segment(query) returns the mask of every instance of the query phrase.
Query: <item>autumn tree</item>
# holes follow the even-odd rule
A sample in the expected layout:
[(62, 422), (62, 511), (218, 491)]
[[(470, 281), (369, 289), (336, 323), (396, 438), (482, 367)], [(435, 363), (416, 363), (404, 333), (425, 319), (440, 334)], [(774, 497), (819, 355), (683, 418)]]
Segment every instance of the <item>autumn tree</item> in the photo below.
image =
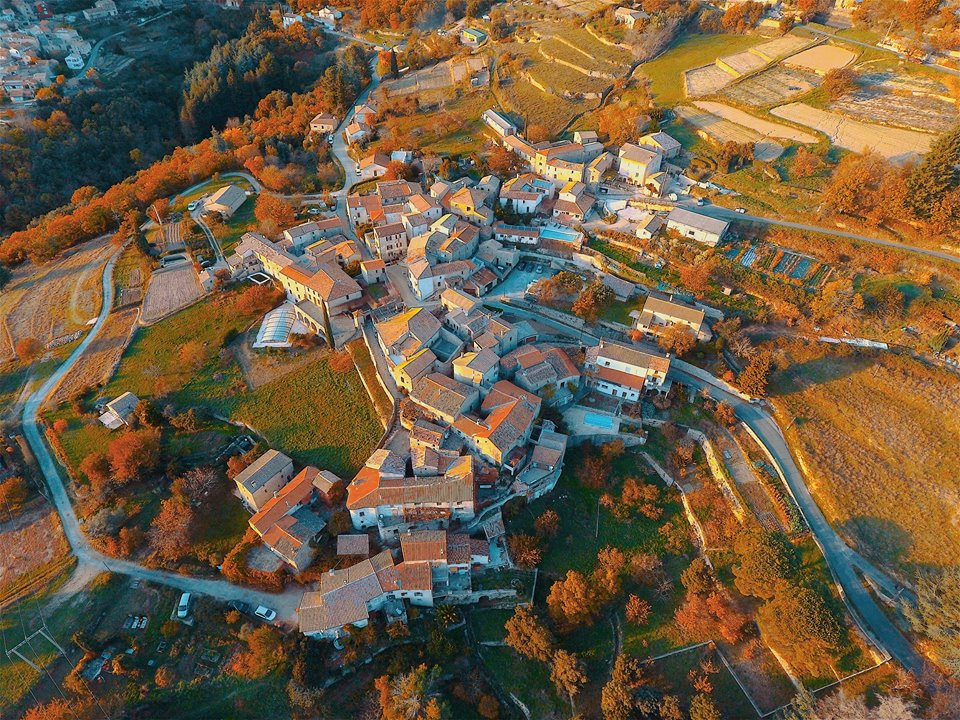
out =
[(194, 529), (196, 522), (195, 513), (187, 501), (181, 495), (173, 495), (161, 502), (161, 509), (152, 522), (148, 537), (152, 548), (162, 557), (166, 559), (177, 559), (189, 552)]
[(631, 594), (628, 599), (625, 609), (625, 615), (628, 622), (638, 626), (644, 626), (648, 622), (652, 609), (650, 604), (635, 594)]
[(603, 713), (604, 720), (631, 720), (635, 717), (637, 712), (645, 712), (654, 709), (646, 707), (644, 702), (638, 697), (636, 691), (643, 683), (642, 667), (638, 661), (627, 655), (622, 653), (616, 658), (610, 680), (604, 685), (601, 696), (601, 709)]
[(35, 338), (31, 337), (26, 337), (17, 341), (14, 348), (17, 356), (24, 362), (31, 362), (43, 353), (44, 348), (41, 342)]
[(524, 161), (515, 153), (501, 145), (497, 144), (491, 150), (488, 156), (487, 161), (488, 169), (493, 173), (503, 178), (507, 178), (512, 177), (520, 173), (525, 167)]
[[(0, 482), (0, 511), (5, 511), (16, 515), (22, 508), (30, 496), (28, 485), (22, 477), (14, 476)], [(1, 513), (0, 517), (4, 517)]]
[(695, 594), (705, 596), (711, 593), (714, 588), (714, 582), (713, 575), (706, 561), (700, 557), (696, 557), (690, 564), (681, 574), (681, 582), (688, 591)]
[(258, 680), (265, 677), (277, 667), (284, 657), (282, 638), (275, 628), (262, 624), (240, 633), (247, 646), (246, 651), (241, 653), (235, 658), (231, 667), (232, 672), (242, 679), (249, 680)]
[(722, 720), (723, 717), (711, 696), (703, 693), (697, 693), (691, 701), (690, 708), (690, 720)]
[(535, 520), (534, 525), (536, 532), (540, 537), (549, 538), (556, 536), (559, 530), (560, 524), (559, 515), (552, 509), (548, 509)]
[(595, 321), (601, 312), (614, 298), (614, 293), (602, 281), (596, 280), (581, 291), (571, 308), (572, 312), (583, 319), (589, 322)]
[(599, 551), (597, 565), (592, 574), (592, 579), (598, 591), (598, 599), (608, 600), (620, 592), (622, 576), (626, 562), (621, 549), (611, 546), (606, 546)]
[(657, 486), (629, 476), (624, 481), (621, 492), (621, 505), (625, 508), (635, 510), (648, 519), (657, 520), (663, 515), (663, 509), (659, 504), (661, 492)]
[(586, 456), (576, 469), (576, 474), (578, 479), (585, 487), (593, 489), (600, 489), (605, 485), (610, 474), (611, 467), (610, 462), (600, 455), (595, 453), (591, 453)]
[(561, 649), (554, 654), (552, 664), (550, 677), (559, 692), (568, 695), (572, 706), (574, 697), (587, 682), (587, 678), (583, 664), (575, 654)]
[(660, 347), (667, 352), (672, 353), (678, 357), (681, 357), (689, 352), (696, 346), (697, 340), (693, 330), (687, 326), (681, 323), (675, 323), (666, 328), (658, 335), (657, 340)]
[(513, 616), (507, 620), (504, 625), (506, 632), (505, 643), (521, 655), (544, 662), (548, 662), (553, 653), (556, 642), (552, 634), (543, 624), (530, 606), (524, 605), (517, 605)]
[(515, 564), (523, 568), (532, 568), (540, 564), (541, 558), (541, 554), (540, 541), (536, 536), (523, 533), (512, 535), (508, 538), (508, 548), (511, 556)]
[(129, 430), (121, 434), (108, 444), (107, 454), (111, 467), (113, 479), (121, 484), (140, 478), (157, 467), (160, 459), (160, 432), (155, 428), (148, 427), (137, 430)]
[(800, 146), (794, 156), (790, 168), (790, 175), (795, 179), (808, 177), (814, 174), (823, 162), (814, 154), (803, 146)]
[(296, 220), (295, 210), (290, 203), (278, 196), (265, 192), (259, 194), (255, 204), (254, 215), (262, 232), (267, 235), (276, 235), (279, 231), (292, 225)]
[(835, 101), (856, 89), (857, 85), (857, 74), (852, 68), (846, 67), (830, 69), (824, 76), (822, 86), (828, 97), (831, 101)]
[(86, 456), (79, 466), (79, 470), (89, 481), (94, 492), (102, 497), (110, 488), (112, 480), (112, 470), (110, 461), (104, 453), (92, 453)]
[(557, 625), (565, 629), (571, 629), (579, 625), (591, 622), (594, 618), (597, 608), (597, 596), (596, 591), (591, 582), (579, 571), (569, 570), (564, 578), (556, 581), (552, 585), (547, 599), (548, 613)]
[(773, 363), (772, 356), (769, 352), (759, 352), (752, 356), (746, 366), (737, 377), (737, 383), (742, 391), (754, 397), (761, 397), (765, 396)]

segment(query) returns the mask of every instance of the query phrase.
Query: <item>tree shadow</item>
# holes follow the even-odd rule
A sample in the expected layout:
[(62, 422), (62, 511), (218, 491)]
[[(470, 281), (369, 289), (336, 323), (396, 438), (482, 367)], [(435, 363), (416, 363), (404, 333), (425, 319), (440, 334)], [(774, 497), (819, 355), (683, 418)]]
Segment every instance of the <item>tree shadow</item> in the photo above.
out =
[(839, 524), (838, 529), (842, 535), (854, 538), (857, 550), (865, 557), (881, 566), (900, 566), (909, 555), (913, 545), (913, 540), (909, 533), (900, 525), (887, 519), (867, 516), (856, 516)]
[(829, 355), (793, 364), (788, 369), (775, 372), (768, 391), (768, 396), (772, 397), (790, 395), (812, 385), (826, 383), (854, 375), (868, 370), (880, 362), (876, 353), (865, 353), (861, 351), (845, 356)]

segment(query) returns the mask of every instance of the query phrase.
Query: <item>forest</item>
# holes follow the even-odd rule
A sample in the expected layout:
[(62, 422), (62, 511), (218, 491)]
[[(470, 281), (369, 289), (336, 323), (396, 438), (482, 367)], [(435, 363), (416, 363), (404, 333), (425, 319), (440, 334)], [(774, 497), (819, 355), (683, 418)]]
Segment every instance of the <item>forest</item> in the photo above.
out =
[[(208, 8), (188, 6), (173, 14), (169, 31), (183, 40), (173, 45), (165, 43), (137, 57), (130, 69), (108, 80), (96, 77), (93, 86), (71, 95), (59, 85), (36, 105), (33, 121), (0, 131), (0, 233), (23, 229), (35, 217), (69, 201), (72, 192), (78, 187), (91, 186), (102, 189), (158, 160), (182, 142), (177, 109), (181, 100), (184, 73), (192, 64), (208, 56), (215, 45), (241, 32), (249, 19), (246, 15), (213, 12)], [(138, 31), (130, 31), (131, 39), (139, 42)], [(118, 44), (107, 48), (123, 53)]]

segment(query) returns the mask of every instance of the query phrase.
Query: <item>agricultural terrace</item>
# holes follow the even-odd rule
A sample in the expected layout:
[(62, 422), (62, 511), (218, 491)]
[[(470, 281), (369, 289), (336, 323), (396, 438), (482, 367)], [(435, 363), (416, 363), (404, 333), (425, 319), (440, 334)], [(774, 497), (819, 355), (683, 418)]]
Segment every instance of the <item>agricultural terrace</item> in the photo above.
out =
[(782, 413), (796, 419), (787, 435), (810, 476), (818, 479), (811, 488), (829, 520), (860, 553), (903, 576), (912, 576), (920, 567), (941, 567), (954, 564), (960, 548), (956, 514), (960, 485), (955, 469), (960, 466), (960, 422), (954, 409), (960, 406), (960, 385), (949, 371), (929, 367), (907, 357), (890, 354), (847, 353), (818, 346), (790, 345), (785, 351), (790, 361), (789, 369), (774, 374), (771, 398)]
[(100, 309), (101, 291), (100, 275), (104, 264), (115, 247), (101, 239), (96, 239), (67, 252), (61, 258), (43, 265), (27, 263), (13, 270), (13, 276), (0, 295), (0, 363), (14, 359), (14, 348), (19, 341), (30, 338), (44, 345), (84, 328)]
[(683, 75), (689, 69), (713, 64), (717, 57), (753, 47), (763, 41), (763, 38), (753, 35), (730, 35), (726, 34), (708, 35), (691, 33), (684, 34), (665, 52), (654, 59), (639, 66), (636, 72), (645, 76), (651, 81), (651, 90), (656, 102), (663, 106), (673, 106), (685, 100)]

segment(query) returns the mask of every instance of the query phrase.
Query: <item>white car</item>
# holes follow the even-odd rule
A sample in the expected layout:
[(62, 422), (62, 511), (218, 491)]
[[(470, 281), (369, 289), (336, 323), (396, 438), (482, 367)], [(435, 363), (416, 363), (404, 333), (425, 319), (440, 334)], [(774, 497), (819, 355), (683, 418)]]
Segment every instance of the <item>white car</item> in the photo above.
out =
[(307, 211), (309, 215), (317, 215), (321, 213), (320, 209), (315, 207), (311, 207)]
[(258, 617), (268, 622), (273, 621), (276, 617), (276, 611), (262, 605), (257, 607), (254, 614)]
[(735, 212), (741, 214), (746, 214), (746, 209), (741, 207), (737, 207), (739, 208), (735, 208)]
[(182, 594), (177, 609), (177, 618), (183, 619), (188, 617), (191, 603), (191, 593), (187, 592)]
[(330, 134), (332, 135), (328, 135), (327, 140), (328, 144), (333, 145), (334, 143), (334, 135)]
[(200, 204), (200, 200), (196, 200), (189, 203), (188, 207), (188, 211), (192, 211), (196, 210), (199, 206)]

